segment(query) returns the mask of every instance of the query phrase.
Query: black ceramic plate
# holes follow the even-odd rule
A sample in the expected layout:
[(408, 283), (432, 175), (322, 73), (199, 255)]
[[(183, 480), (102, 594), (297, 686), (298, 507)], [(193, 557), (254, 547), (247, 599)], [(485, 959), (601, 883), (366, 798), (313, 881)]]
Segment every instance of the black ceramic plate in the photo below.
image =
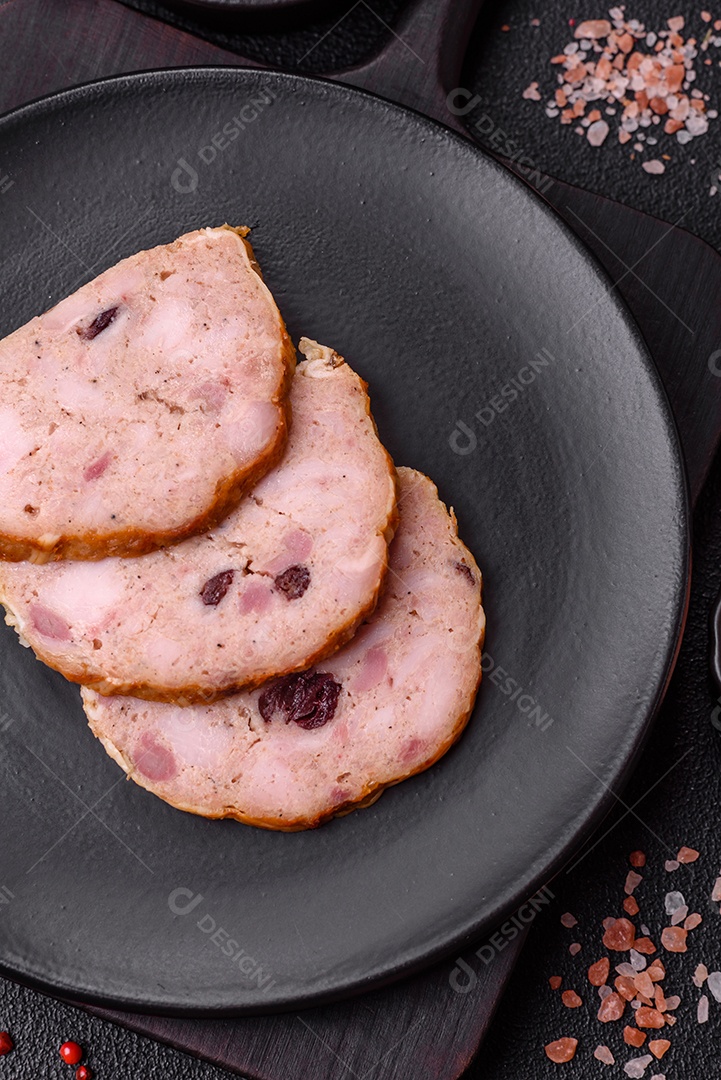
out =
[(521, 183), (477, 149), (434, 123), (358, 91), (320, 81), (234, 69), (200, 69), (119, 77), (33, 104), (0, 121), (0, 161), (10, 177), (0, 198), (0, 332), (7, 333), (119, 258), (204, 224), (244, 223), (295, 340), (303, 333), (335, 346), (369, 382), (381, 435), (396, 460), (432, 474), (484, 572), (488, 619), (486, 675), (475, 714), (461, 743), (432, 770), (387, 792), (376, 805), (312, 832), (287, 835), (183, 815), (127, 781), (85, 727), (77, 689), (33, 659), (8, 628), (0, 637), (0, 901), (0, 968), (17, 978), (85, 998), (163, 1012), (263, 1011), (336, 997), (412, 971), (487, 930), (543, 882), (609, 805), (606, 789), (627, 770), (664, 688), (677, 646), (687, 586), (687, 502), (677, 437), (661, 386), (633, 323), (584, 248)]

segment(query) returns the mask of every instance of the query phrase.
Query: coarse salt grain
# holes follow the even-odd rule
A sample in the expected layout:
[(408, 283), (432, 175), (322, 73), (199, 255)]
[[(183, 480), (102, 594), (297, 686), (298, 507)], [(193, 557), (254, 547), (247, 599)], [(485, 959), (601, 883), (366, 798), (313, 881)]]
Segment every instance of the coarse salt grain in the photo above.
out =
[[(678, 869), (680, 864), (675, 860), (668, 860), (664, 863), (664, 867), (667, 872), (673, 872)], [(688, 141), (693, 137), (686, 133), (685, 133), (688, 137), (687, 139), (681, 140), (680, 136), (684, 134), (683, 130), (677, 133), (677, 137), (679, 141)]]
[(715, 902), (721, 901), (721, 876), (716, 879), (711, 895), (711, 900)]
[(683, 922), (686, 918), (688, 914), (688, 906), (683, 906), (673, 913), (671, 920), (671, 925), (677, 925)]
[(590, 966), (588, 970), (588, 979), (592, 986), (601, 986), (605, 984), (608, 978), (610, 967), (610, 963), (608, 958), (604, 957)]
[(662, 931), (661, 938), (661, 942), (663, 946), (668, 952), (679, 953), (685, 952), (687, 949), (686, 938), (687, 940), (687, 931), (681, 927), (667, 927)]
[(522, 98), (529, 100), (541, 100), (541, 95), (538, 88), (538, 82), (532, 82), (522, 93)]
[(603, 120), (597, 120), (589, 126), (587, 133), (587, 139), (590, 145), (596, 147), (602, 145), (609, 133), (609, 126), (607, 122)]
[(642, 1046), (646, 1040), (647, 1035), (636, 1028), (625, 1026), (623, 1033), (624, 1042), (628, 1045), (638, 1048)]
[(646, 958), (634, 949), (631, 949), (629, 956), (630, 962), (635, 971), (640, 972), (646, 968), (647, 964)]
[(563, 979), (559, 976), (551, 976), (548, 981), (550, 986), (552, 990), (557, 990), (561, 985)]
[(561, 923), (564, 927), (571, 928), (577, 924), (577, 919), (571, 913), (567, 912), (562, 915), (560, 919)]
[(693, 913), (685, 919), (684, 926), (685, 930), (691, 930), (695, 928), (702, 923), (702, 918), (700, 914), (696, 913)]
[(611, 919), (608, 927), (604, 919), (605, 932), (603, 938), (603, 943), (605, 947), (613, 951), (626, 951), (633, 946), (635, 939), (635, 928), (627, 918)]
[(639, 1080), (644, 1074), (646, 1069), (653, 1059), (651, 1055), (647, 1054), (635, 1059), (632, 1059), (624, 1065), (624, 1070), (627, 1075), (635, 1080)]
[(654, 160), (642, 162), (642, 167), (648, 174), (659, 175), (665, 173), (665, 166), (662, 161), (654, 159)]
[(632, 1001), (636, 995), (635, 976), (635, 972), (633, 976), (618, 976), (614, 981), (614, 985), (618, 994), (626, 1001)]
[(652, 981), (661, 981), (665, 976), (666, 972), (663, 964), (660, 959), (655, 959), (648, 968), (648, 974)]
[(654, 985), (647, 972), (641, 972), (634, 978), (634, 982), (636, 990), (647, 998), (653, 998), (654, 994)]
[(666, 914), (671, 915), (682, 907), (686, 906), (686, 902), (682, 893), (678, 891), (670, 891), (665, 895), (664, 905)]
[(577, 39), (589, 38), (594, 39), (607, 37), (611, 32), (612, 28), (610, 22), (604, 19), (597, 20), (588, 20), (581, 23), (575, 28), (574, 37)]
[(707, 980), (707, 985), (714, 998), (717, 1002), (721, 1001), (721, 972), (715, 971), (709, 974)]
[(692, 980), (696, 986), (700, 988), (708, 977), (708, 971), (706, 965), (702, 964), (698, 964), (695, 970)]
[(660, 1060), (668, 1050), (670, 1048), (671, 1044), (669, 1040), (662, 1039), (658, 1040), (650, 1040), (648, 1047), (649, 1051), (658, 1059)]
[(627, 875), (624, 890), (627, 895), (632, 895), (635, 890), (642, 881), (643, 880), (642, 876), (631, 869)]
[(601, 1000), (603, 1000), (613, 992), (610, 986), (604, 984), (598, 988), (598, 993)]
[(665, 1020), (663, 1015), (658, 1009), (648, 1006), (641, 1005), (636, 1012), (636, 1023), (639, 1027), (656, 1029), (661, 1028), (665, 1025)]
[(615, 1057), (607, 1046), (601, 1044), (594, 1050), (594, 1057), (598, 1060), (607, 1065), (611, 1066), (615, 1064)]
[(579, 1008), (582, 1004), (582, 1000), (576, 992), (572, 990), (565, 990), (562, 995), (562, 1003), (568, 1008)]
[(709, 999), (704, 993), (699, 1000), (697, 1010), (697, 1020), (699, 1024), (707, 1023), (709, 1016)]
[(677, 854), (677, 859), (680, 863), (687, 864), (694, 862), (699, 858), (699, 853), (697, 850), (684, 846), (683, 845)]
[(546, 1045), (544, 1049), (547, 1056), (550, 1060), (556, 1063), (565, 1063), (569, 1061), (574, 1057), (578, 1044), (578, 1040), (568, 1037), (564, 1037)]
[(570, 955), (575, 956), (580, 952), (582, 947), (580, 943), (572, 943), (569, 947), (569, 951)]
[(625, 1008), (625, 1004), (622, 998), (618, 994), (611, 992), (602, 1002), (597, 1015), (600, 1022), (605, 1023), (620, 1019), (623, 1014)]

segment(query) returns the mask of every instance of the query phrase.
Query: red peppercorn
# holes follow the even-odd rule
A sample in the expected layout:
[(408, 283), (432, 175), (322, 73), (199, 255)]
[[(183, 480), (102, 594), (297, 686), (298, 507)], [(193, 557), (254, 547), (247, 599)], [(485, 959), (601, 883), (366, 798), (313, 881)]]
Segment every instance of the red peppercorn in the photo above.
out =
[(8, 1032), (4, 1031), (0, 1033), (0, 1056), (3, 1056), (11, 1052), (14, 1048), (14, 1044), (12, 1039)]
[(76, 1080), (92, 1080), (93, 1074), (91, 1069), (87, 1066), (81, 1064), (76, 1071)]
[(81, 1061), (83, 1054), (82, 1048), (75, 1042), (71, 1041), (67, 1041), (60, 1046), (59, 1053), (64, 1062), (68, 1064), (75, 1065)]

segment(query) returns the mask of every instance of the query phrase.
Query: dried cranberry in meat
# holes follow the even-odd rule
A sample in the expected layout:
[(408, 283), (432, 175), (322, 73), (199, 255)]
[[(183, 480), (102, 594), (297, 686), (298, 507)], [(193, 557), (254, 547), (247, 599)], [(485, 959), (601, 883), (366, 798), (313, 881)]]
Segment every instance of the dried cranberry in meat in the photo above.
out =
[(207, 606), (217, 606), (227, 593), (234, 578), (235, 570), (227, 570), (217, 574), (205, 583), (200, 593), (203, 603)]
[(78, 334), (85, 340), (92, 340), (108, 327), (114, 320), (118, 311), (118, 306), (115, 306), (100, 313), (87, 327), (78, 329)]
[(306, 591), (310, 583), (311, 577), (310, 571), (305, 565), (295, 565), (290, 567), (275, 577), (274, 582), (277, 588), (285, 594), (288, 600), (293, 600), (302, 597)]
[(287, 724), (292, 721), (305, 730), (312, 730), (323, 726), (331, 720), (335, 714), (342, 686), (328, 673), (301, 673), (284, 676), (271, 684), (261, 694), (258, 704), (263, 720), (270, 721), (276, 712), (285, 714)]

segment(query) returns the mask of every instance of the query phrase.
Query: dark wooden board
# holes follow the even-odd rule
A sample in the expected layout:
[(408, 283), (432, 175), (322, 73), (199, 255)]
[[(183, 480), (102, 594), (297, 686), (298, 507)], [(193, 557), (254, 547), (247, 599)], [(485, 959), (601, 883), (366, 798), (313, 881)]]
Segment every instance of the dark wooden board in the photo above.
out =
[[(98, 1014), (239, 1072), (268, 1080), (351, 1075), (376, 1075), (382, 1060), (384, 1076), (458, 1077), (479, 1044), (522, 943), (521, 935), (486, 967), (469, 952), (465, 959), (479, 975), (469, 995), (455, 994), (448, 983), (453, 964), (445, 964), (418, 977), (352, 1001), (299, 1014), (212, 1022), (137, 1016), (94, 1009)], [(688, 234), (595, 196), (555, 183), (545, 193), (609, 269), (638, 320), (664, 378), (678, 418), (695, 494), (699, 490), (716, 446), (721, 414), (721, 386), (707, 364), (721, 308), (721, 260), (711, 249)], [(241, 59), (106, 0), (90, 6), (80, 0), (11, 0), (0, 8), (0, 112), (51, 91), (107, 74), (153, 67), (206, 63), (239, 63)], [(36, 64), (26, 63), (27, 41), (34, 41), (42, 59)], [(690, 283), (702, 282), (702, 296)], [(318, 1053), (321, 1041), (329, 1052)]]

